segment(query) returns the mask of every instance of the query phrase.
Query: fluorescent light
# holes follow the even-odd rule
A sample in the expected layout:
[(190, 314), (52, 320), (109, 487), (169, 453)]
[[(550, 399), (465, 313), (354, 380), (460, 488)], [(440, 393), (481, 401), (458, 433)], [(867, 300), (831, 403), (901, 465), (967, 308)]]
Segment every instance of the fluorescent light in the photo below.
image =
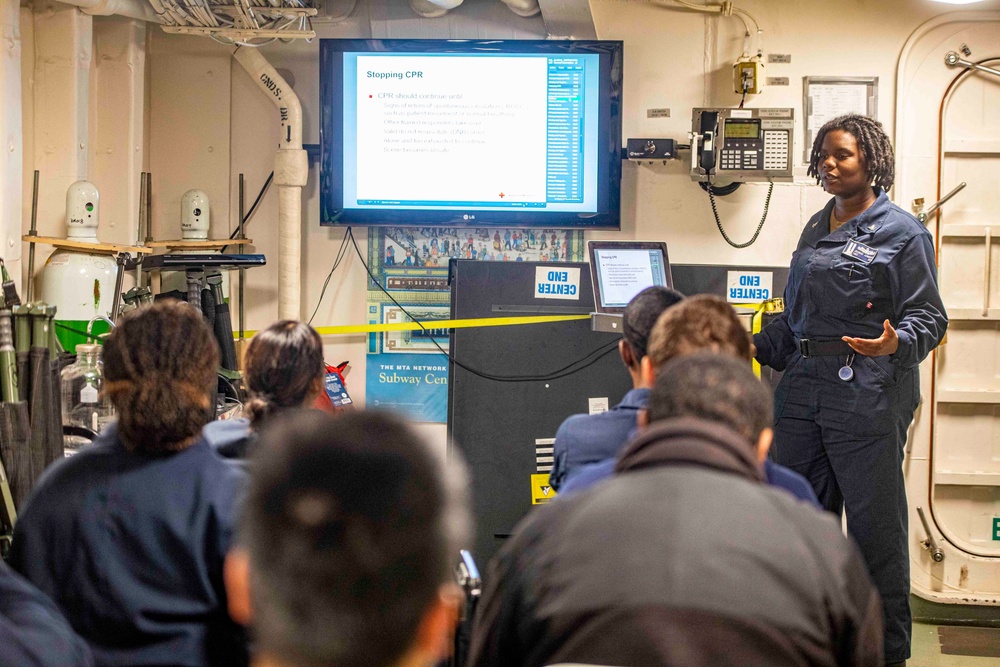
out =
[(933, 0), (934, 2), (945, 3), (943, 4), (962, 5), (973, 4), (977, 2), (981, 2), (983, 0)]

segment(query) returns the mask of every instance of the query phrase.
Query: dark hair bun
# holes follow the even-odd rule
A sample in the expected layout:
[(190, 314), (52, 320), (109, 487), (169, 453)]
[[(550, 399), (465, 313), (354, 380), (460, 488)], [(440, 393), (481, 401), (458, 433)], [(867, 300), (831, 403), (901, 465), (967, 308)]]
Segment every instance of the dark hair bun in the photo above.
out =
[(212, 417), (211, 397), (215, 384), (219, 358), (218, 346), (201, 313), (182, 302), (165, 300), (126, 314), (106, 341), (103, 356), (107, 392), (118, 413), (118, 428), (124, 443), (130, 448), (153, 452), (176, 450), (198, 433)]

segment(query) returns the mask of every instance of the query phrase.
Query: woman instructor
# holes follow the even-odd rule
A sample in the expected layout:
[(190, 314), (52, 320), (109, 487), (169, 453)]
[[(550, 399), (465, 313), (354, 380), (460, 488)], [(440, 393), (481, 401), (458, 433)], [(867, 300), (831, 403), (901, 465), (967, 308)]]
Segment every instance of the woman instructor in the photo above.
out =
[(920, 397), (918, 364), (941, 342), (949, 322), (938, 290), (933, 242), (930, 233), (912, 216), (891, 202), (885, 192), (894, 181), (893, 147), (878, 120), (852, 114), (833, 119), (821, 128), (813, 144), (808, 172), (834, 198), (807, 222), (793, 256), (785, 294), (786, 310), (754, 338), (757, 362), (785, 372), (775, 392), (775, 442), (771, 455), (778, 462), (807, 477), (825, 508), (839, 515), (846, 507), (848, 531), (860, 546), (872, 578), (882, 596), (885, 616), (885, 656), (888, 664), (903, 663), (910, 655), (908, 519), (902, 464), (907, 431)]

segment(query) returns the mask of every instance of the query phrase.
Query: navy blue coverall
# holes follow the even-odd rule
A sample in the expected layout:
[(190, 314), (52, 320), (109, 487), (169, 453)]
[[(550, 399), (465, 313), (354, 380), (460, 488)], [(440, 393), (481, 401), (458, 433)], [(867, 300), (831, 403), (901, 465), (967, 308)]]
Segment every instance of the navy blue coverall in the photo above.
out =
[(114, 424), (110, 424), (92, 445), (48, 467), (26, 502), (16, 525), (11, 551), (11, 566), (56, 603), (74, 629), (89, 643), (97, 666), (245, 667), (249, 661), (245, 631), (229, 618), (222, 565), (232, 543), (247, 475), (243, 467), (218, 455), (203, 438), (180, 452), (157, 454), (127, 449)]
[(77, 635), (52, 601), (0, 561), (0, 665), (14, 667), (92, 667), (94, 663), (91, 652), (85, 641)]
[[(885, 656), (888, 663), (907, 659), (910, 654), (911, 619), (909, 605), (908, 517), (902, 465), (906, 435), (920, 397), (918, 364), (941, 342), (949, 322), (938, 290), (932, 237), (916, 219), (892, 203), (881, 189), (875, 188), (876, 200), (867, 210), (830, 234), (829, 221), (835, 199), (808, 221), (793, 255), (785, 296), (785, 311), (754, 337), (758, 362), (785, 372), (775, 392), (775, 438), (772, 455), (776, 461), (807, 477), (825, 508), (839, 514), (846, 507), (848, 531), (860, 546), (873, 581), (882, 595), (885, 615)], [(896, 330), (900, 341), (896, 353), (882, 357), (818, 356), (802, 357), (800, 340), (839, 340), (842, 336), (878, 338), (887, 318)], [(854, 377), (843, 381), (837, 372), (850, 361)], [(868, 247), (851, 254), (850, 240)]]

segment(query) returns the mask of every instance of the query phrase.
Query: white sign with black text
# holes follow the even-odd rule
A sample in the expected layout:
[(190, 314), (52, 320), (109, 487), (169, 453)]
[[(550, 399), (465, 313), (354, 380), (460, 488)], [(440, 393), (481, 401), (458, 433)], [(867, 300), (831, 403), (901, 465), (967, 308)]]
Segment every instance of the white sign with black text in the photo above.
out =
[(772, 272), (727, 271), (727, 287), (726, 300), (731, 303), (759, 303), (774, 297), (772, 288), (773, 276)]
[(535, 299), (554, 299), (579, 300), (580, 268), (572, 267), (550, 267), (538, 266), (536, 270), (536, 276), (534, 294)]

